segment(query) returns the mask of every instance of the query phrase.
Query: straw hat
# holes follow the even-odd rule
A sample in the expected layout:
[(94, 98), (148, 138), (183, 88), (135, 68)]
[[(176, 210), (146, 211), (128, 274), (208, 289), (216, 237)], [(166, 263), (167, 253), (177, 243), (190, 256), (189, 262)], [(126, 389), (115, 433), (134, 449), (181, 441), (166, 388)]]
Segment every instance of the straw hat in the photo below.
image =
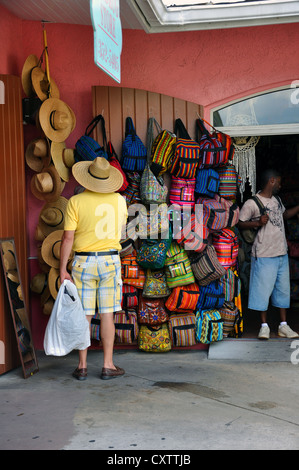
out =
[(33, 68), (38, 66), (39, 62), (39, 60), (36, 55), (32, 55), (34, 54), (28, 56), (23, 66), (21, 77), (22, 86), (25, 94), (27, 97), (31, 97), (35, 94), (32, 85), (31, 77), (31, 73)]
[[(41, 250), (41, 254), (44, 261), (50, 266), (56, 268), (60, 268), (60, 253), (61, 241), (63, 233), (63, 230), (56, 230), (48, 235), (45, 239), (42, 244)], [(71, 252), (70, 257), (71, 259), (73, 256), (73, 252)]]
[(60, 94), (58, 88), (56, 84), (52, 78), (50, 78), (50, 84), (47, 78), (46, 74), (39, 66), (35, 66), (31, 72), (31, 78), (32, 86), (36, 94), (41, 101), (45, 101), (48, 97), (54, 98), (58, 98), (59, 100)]
[(35, 233), (34, 237), (36, 241), (42, 242), (45, 238), (45, 236), (42, 231), (40, 226), (39, 223), (36, 227)]
[(45, 303), (44, 302), (43, 309), (43, 314), (47, 315), (51, 315), (52, 309), (53, 311), (54, 302), (55, 302), (53, 298), (49, 297)]
[(12, 281), (18, 284), (20, 283), (18, 272), (16, 269), (11, 269), (7, 270), (7, 277)]
[(66, 148), (65, 142), (52, 142), (51, 147), (51, 155), (55, 166), (61, 178), (65, 181), (69, 181), (70, 169), (75, 162), (74, 155), (74, 149), (70, 149)]
[(38, 273), (33, 277), (31, 281), (30, 286), (31, 291), (37, 294), (42, 294), (45, 289), (47, 285), (47, 277), (46, 273)]
[(117, 191), (123, 184), (123, 176), (119, 170), (111, 165), (109, 163), (104, 157), (97, 157), (92, 162), (88, 161), (79, 162), (72, 166), (72, 171), (73, 175), (79, 184), (91, 191), (102, 193), (109, 193)]
[(31, 189), (32, 193), (36, 198), (50, 202), (56, 201), (59, 197), (64, 188), (65, 184), (61, 179), (54, 165), (50, 165), (49, 167), (43, 169), (43, 171), (34, 175), (31, 180)]
[(51, 296), (55, 299), (57, 298), (58, 292), (61, 285), (60, 276), (60, 270), (53, 267), (52, 266), (49, 272), (48, 282), (49, 284), (49, 289)]
[(49, 166), (51, 162), (51, 155), (48, 140), (45, 138), (39, 138), (31, 141), (28, 145), (26, 149), (25, 156), (26, 162), (29, 167), (36, 172), (40, 172), (44, 168)]
[(42, 104), (39, 111), (39, 121), (42, 128), (45, 134), (51, 141), (56, 142), (61, 142), (65, 141), (75, 127), (75, 116), (69, 106), (61, 100), (56, 98), (47, 98)]
[(68, 201), (65, 197), (61, 196), (55, 201), (47, 203), (43, 206), (40, 213), (39, 218), (38, 228), (44, 236), (49, 235), (52, 231), (63, 229), (64, 223), (64, 217), (66, 208)]
[(10, 241), (3, 241), (2, 244), (2, 251), (3, 261), (4, 267), (6, 271), (12, 271), (17, 269), (17, 265), (15, 256), (13, 243)]

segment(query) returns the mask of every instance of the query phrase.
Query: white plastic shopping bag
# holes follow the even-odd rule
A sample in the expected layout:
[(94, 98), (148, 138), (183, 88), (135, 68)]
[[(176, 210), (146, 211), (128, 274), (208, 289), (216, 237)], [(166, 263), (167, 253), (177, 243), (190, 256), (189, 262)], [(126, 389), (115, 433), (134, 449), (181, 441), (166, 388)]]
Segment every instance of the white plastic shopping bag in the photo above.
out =
[(90, 333), (89, 324), (84, 313), (82, 305), (75, 284), (68, 280), (64, 280), (58, 292), (46, 329), (44, 339), (44, 350), (46, 355), (63, 356), (68, 354), (73, 350), (83, 350), (90, 346)]

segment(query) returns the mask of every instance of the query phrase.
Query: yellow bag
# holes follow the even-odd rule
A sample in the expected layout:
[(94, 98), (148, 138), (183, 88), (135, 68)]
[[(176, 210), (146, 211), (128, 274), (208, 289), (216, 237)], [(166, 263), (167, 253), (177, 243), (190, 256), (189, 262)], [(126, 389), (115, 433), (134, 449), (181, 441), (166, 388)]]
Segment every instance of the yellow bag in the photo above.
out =
[(171, 350), (171, 341), (168, 326), (166, 322), (158, 326), (142, 325), (140, 327), (138, 338), (138, 346), (140, 350), (148, 352), (166, 352)]

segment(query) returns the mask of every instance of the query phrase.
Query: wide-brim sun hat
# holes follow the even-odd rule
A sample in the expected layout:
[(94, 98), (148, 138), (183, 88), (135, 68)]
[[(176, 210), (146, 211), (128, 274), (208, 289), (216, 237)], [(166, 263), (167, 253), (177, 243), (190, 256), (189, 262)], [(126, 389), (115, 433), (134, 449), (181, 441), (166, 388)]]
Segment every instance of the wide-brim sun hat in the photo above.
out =
[(76, 119), (75, 115), (69, 106), (61, 100), (56, 98), (47, 98), (42, 104), (39, 111), (39, 121), (42, 129), (47, 137), (53, 142), (63, 142), (67, 139), (74, 128)]
[(64, 188), (65, 184), (61, 179), (59, 174), (56, 169), (54, 165), (50, 165), (49, 167), (45, 168), (41, 172), (34, 175), (31, 180), (31, 192), (36, 198), (40, 200), (44, 200), (47, 202), (52, 202), (57, 200), (60, 196)]
[(44, 168), (49, 166), (51, 162), (51, 155), (50, 150), (49, 143), (47, 138), (39, 138), (31, 141), (27, 146), (25, 153), (25, 159), (27, 164), (33, 171), (37, 172), (41, 172)]
[[(56, 230), (48, 235), (43, 242), (41, 248), (41, 255), (43, 259), (48, 265), (57, 269), (60, 267), (60, 253), (63, 230)], [(73, 251), (71, 251), (69, 259), (73, 258), (74, 255)]]
[(32, 85), (31, 77), (31, 73), (34, 67), (37, 67), (39, 63), (39, 60), (37, 56), (33, 54), (32, 54), (27, 57), (27, 58), (23, 66), (21, 75), (21, 79), (22, 85), (24, 92), (27, 97), (31, 97), (34, 96), (35, 92)]
[(73, 165), (72, 170), (73, 176), (80, 185), (91, 191), (101, 193), (107, 193), (116, 192), (123, 184), (123, 176), (119, 170), (111, 165), (104, 157), (98, 157), (91, 161), (87, 161), (79, 162)]
[(50, 77), (50, 84), (47, 78), (46, 74), (40, 67), (36, 66), (31, 71), (31, 78), (32, 86), (36, 94), (41, 101), (44, 101), (50, 97), (53, 98), (60, 98), (59, 90), (54, 80)]
[(54, 165), (62, 179), (67, 182), (69, 181), (71, 167), (75, 164), (75, 150), (67, 148), (65, 142), (51, 142), (51, 154)]
[(61, 285), (60, 276), (60, 272), (58, 268), (51, 267), (50, 272), (49, 270), (48, 281), (49, 289), (51, 296), (55, 299), (57, 298), (58, 292)]
[(38, 226), (44, 236), (47, 236), (54, 231), (57, 230), (63, 229), (64, 225), (64, 218), (67, 205), (68, 201), (65, 197), (61, 196), (55, 201), (47, 203), (43, 206), (39, 215), (39, 219)]

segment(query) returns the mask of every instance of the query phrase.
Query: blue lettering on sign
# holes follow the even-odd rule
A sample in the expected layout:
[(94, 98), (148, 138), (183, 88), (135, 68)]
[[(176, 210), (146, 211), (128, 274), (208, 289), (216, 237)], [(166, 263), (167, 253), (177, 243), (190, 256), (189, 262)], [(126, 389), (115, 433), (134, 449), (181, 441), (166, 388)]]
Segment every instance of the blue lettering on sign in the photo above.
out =
[(91, 16), (94, 30), (94, 59), (97, 66), (98, 66), (120, 84), (120, 73), (121, 69), (120, 64), (120, 59), (122, 47), (122, 33), (119, 9), (119, 0), (91, 0), (90, 3)]

